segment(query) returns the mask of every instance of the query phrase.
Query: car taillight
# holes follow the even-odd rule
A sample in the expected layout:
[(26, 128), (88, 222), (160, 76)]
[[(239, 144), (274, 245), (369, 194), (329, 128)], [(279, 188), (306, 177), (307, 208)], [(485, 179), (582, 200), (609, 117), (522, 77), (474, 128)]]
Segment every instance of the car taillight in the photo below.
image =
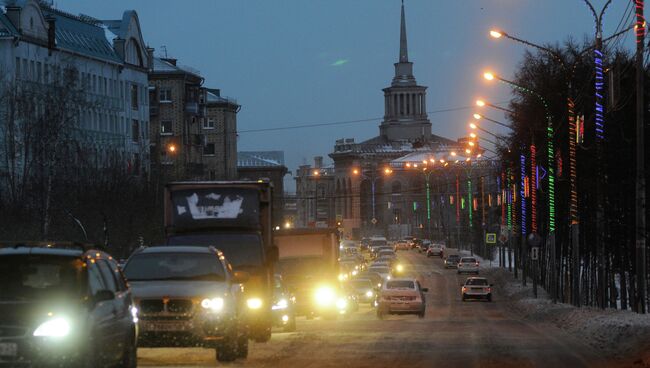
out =
[(464, 285), (462, 288), (462, 292), (465, 292), (467, 289)]
[(458, 263), (458, 266), (463, 266), (463, 264), (462, 263)]
[(478, 267), (479, 266), (479, 262), (476, 262), (475, 265), (476, 266)]
[(489, 286), (487, 289), (488, 294), (489, 293), (491, 293), (491, 289)]

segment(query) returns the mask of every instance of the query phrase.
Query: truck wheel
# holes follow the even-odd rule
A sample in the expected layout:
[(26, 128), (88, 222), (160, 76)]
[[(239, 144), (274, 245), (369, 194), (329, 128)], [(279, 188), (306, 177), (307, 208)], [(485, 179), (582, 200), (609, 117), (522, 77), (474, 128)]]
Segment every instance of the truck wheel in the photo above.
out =
[(249, 339), (247, 334), (243, 334), (239, 336), (237, 343), (237, 357), (240, 358), (246, 359), (248, 355), (249, 345), (248, 339), (249, 341)]
[(296, 331), (296, 318), (294, 314), (293, 316), (291, 316), (287, 324), (284, 328), (284, 332), (292, 332)]
[(216, 357), (217, 361), (222, 362), (230, 362), (236, 360), (238, 356), (238, 351), (237, 347), (238, 343), (236, 338), (231, 337), (224, 340), (222, 344), (216, 348)]
[(262, 343), (267, 342), (270, 340), (271, 336), (271, 330), (269, 327), (268, 329), (260, 330), (255, 332), (254, 336), (252, 336), (255, 342)]

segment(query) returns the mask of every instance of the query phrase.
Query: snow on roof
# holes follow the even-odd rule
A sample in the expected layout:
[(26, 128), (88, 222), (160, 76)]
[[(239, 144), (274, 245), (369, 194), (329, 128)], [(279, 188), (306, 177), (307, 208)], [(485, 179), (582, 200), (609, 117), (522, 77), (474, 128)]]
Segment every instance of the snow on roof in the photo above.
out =
[(279, 167), (284, 166), (284, 151), (240, 151), (237, 155), (237, 167)]

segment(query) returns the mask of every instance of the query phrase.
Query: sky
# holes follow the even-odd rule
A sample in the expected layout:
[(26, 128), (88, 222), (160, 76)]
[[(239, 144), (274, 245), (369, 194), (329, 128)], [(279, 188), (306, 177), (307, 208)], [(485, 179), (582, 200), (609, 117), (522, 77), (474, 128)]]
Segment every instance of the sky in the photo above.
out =
[[(313, 164), (313, 156), (323, 156), (327, 164), (337, 138), (354, 138), (358, 142), (377, 135), (384, 110), (382, 89), (390, 85), (399, 53), (400, 0), (109, 0), (54, 0), (58, 8), (75, 14), (82, 13), (101, 19), (119, 19), (125, 9), (137, 10), (145, 42), (156, 50), (157, 57), (166, 54), (202, 72), (207, 87), (221, 89), (222, 95), (235, 98), (242, 107), (238, 115), (238, 151), (281, 150), (285, 152), (286, 166), (294, 172), (300, 164)], [(434, 134), (453, 139), (468, 135), (467, 125), (475, 111), (474, 101), (479, 97), (494, 103), (507, 102), (510, 97), (508, 88), (481, 80), (482, 72), (489, 68), (505, 78), (511, 77), (526, 50), (524, 46), (508, 40), (493, 40), (487, 35), (491, 28), (499, 28), (512, 35), (539, 44), (563, 42), (570, 37), (579, 41), (595, 33), (594, 18), (583, 0), (405, 0), (409, 56), (418, 84), (428, 86), (427, 107)], [(612, 34), (623, 19), (631, 0), (613, 0), (603, 18), (604, 37)], [(249, 130), (374, 119), (370, 121), (306, 128), (258, 132), (245, 132)], [(496, 110), (483, 110), (486, 116), (504, 122), (504, 116)], [(634, 47), (633, 33), (619, 41), (630, 50)], [(484, 128), (500, 133), (499, 126), (485, 123)], [(599, 10), (607, 0), (590, 0)], [(291, 191), (293, 179), (288, 175), (284, 183)]]

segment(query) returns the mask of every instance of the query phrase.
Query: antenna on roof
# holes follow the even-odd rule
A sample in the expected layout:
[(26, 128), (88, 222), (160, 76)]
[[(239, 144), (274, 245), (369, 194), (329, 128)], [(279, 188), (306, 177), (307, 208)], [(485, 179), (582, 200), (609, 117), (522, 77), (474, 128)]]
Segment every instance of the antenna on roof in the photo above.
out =
[(166, 58), (168, 57), (167, 52), (167, 47), (164, 45), (161, 46), (161, 51), (165, 52), (164, 53), (164, 57)]

